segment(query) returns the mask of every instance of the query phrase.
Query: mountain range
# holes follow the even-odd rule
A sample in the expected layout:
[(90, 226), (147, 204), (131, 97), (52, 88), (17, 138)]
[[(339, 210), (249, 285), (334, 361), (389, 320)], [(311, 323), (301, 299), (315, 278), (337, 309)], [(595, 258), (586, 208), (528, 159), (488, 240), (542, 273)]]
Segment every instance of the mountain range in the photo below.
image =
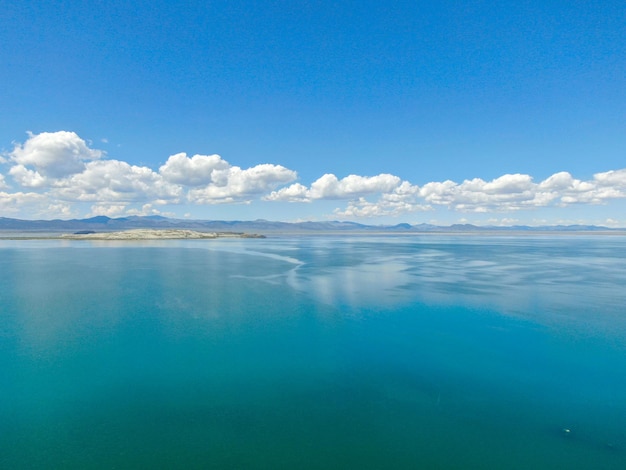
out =
[(25, 220), (0, 217), (0, 231), (54, 232), (83, 231), (108, 232), (140, 228), (163, 229), (191, 229), (201, 231), (275, 233), (345, 232), (423, 233), (428, 232), (506, 232), (510, 231), (537, 232), (613, 232), (626, 230), (593, 225), (515, 226), (478, 226), (470, 224), (455, 224), (448, 226), (440, 226), (423, 223), (414, 225), (403, 223), (392, 225), (369, 225), (346, 221), (302, 222), (284, 222), (263, 220), (243, 221), (199, 220), (177, 219), (158, 216), (134, 216), (115, 218), (104, 216), (98, 216), (90, 218), (63, 220), (59, 219), (49, 220)]

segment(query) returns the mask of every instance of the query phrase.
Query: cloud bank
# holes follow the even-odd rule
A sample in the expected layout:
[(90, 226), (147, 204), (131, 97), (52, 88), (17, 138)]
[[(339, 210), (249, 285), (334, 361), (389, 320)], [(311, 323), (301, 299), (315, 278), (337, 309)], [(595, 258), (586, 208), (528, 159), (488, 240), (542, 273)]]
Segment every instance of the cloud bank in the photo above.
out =
[(352, 219), (386, 217), (444, 208), (459, 213), (509, 213), (546, 207), (563, 207), (575, 204), (604, 204), (611, 200), (626, 198), (626, 169), (613, 170), (595, 174), (591, 180), (581, 181), (564, 170), (538, 182), (527, 174), (506, 174), (489, 181), (477, 178), (458, 183), (453, 181), (429, 182), (419, 186), (394, 175), (384, 173), (372, 176), (350, 175), (340, 178), (333, 174), (324, 174), (308, 186), (299, 182), (297, 172), (277, 164), (266, 163), (243, 169), (231, 164), (218, 155), (188, 155), (184, 153), (173, 154), (157, 170), (109, 158), (104, 151), (96, 149), (73, 132), (60, 131), (40, 134), (29, 133), (26, 141), (0, 157), (0, 216), (40, 217), (44, 218), (92, 215), (130, 215), (168, 213), (158, 209), (219, 204), (249, 204), (254, 202), (313, 203), (317, 201), (334, 201), (341, 206), (335, 209), (332, 216)]

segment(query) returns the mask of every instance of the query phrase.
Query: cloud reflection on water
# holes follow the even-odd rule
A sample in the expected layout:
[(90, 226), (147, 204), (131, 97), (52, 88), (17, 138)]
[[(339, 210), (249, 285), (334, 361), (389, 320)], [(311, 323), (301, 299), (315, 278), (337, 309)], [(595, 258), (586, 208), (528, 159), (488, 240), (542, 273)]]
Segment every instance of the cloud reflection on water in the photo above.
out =
[(624, 328), (626, 321), (622, 313), (626, 300), (626, 291), (618, 286), (626, 285), (626, 239), (622, 237), (580, 236), (528, 237), (428, 237), (352, 237), (329, 239), (300, 239), (300, 254), (294, 254), (305, 263), (290, 280), (289, 285), (323, 302), (354, 310), (407, 305), (412, 302), (441, 305), (456, 305), (480, 309), (489, 309), (550, 324), (565, 320), (590, 322), (602, 328)]

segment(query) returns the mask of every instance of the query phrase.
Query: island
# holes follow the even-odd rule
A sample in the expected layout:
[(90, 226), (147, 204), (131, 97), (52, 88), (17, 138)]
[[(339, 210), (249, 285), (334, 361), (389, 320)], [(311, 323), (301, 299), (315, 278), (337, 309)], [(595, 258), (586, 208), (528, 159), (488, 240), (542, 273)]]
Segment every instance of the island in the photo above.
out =
[(89, 240), (139, 240), (172, 239), (205, 239), (228, 238), (266, 238), (262, 235), (234, 232), (200, 232), (191, 230), (177, 229), (132, 229), (130, 230), (111, 232), (104, 232), (64, 234), (60, 237), (64, 239)]

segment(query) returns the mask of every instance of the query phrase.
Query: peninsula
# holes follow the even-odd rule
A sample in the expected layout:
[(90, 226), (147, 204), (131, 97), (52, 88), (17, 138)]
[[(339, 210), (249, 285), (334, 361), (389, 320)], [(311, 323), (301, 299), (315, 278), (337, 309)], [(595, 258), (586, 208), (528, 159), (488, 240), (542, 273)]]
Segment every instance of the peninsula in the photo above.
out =
[(60, 238), (83, 240), (81, 239), (96, 240), (144, 240), (167, 239), (204, 239), (227, 238), (265, 238), (261, 235), (232, 232), (200, 232), (191, 230), (175, 229), (135, 229), (131, 230), (112, 232), (103, 232), (64, 234)]

